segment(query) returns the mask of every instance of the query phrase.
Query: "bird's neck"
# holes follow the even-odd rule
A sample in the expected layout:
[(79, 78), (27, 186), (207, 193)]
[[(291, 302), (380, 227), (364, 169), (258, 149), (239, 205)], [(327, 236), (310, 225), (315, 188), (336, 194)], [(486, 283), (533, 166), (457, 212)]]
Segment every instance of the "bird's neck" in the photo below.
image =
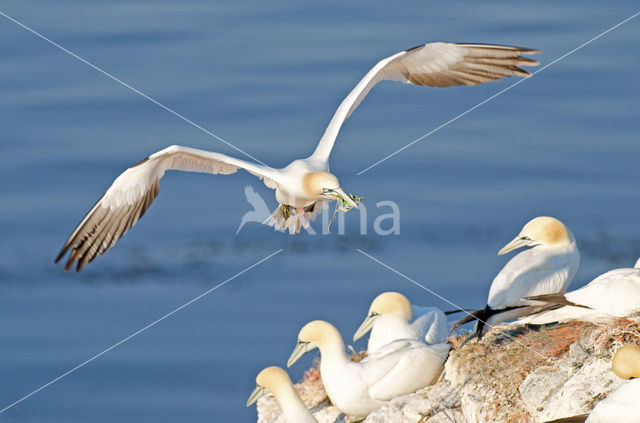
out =
[(326, 339), (319, 345), (319, 349), (321, 353), (321, 366), (326, 363), (333, 363), (332, 365), (339, 363), (349, 362), (348, 356), (346, 355), (344, 342), (340, 336), (331, 336)]
[(289, 383), (280, 387), (276, 397), (285, 417), (285, 421), (288, 422), (295, 423), (303, 421), (314, 421), (312, 416), (297, 392), (293, 384)]
[(405, 317), (393, 314), (386, 314), (379, 317), (375, 323), (372, 329), (372, 335), (374, 331), (395, 331), (406, 327), (408, 323)]

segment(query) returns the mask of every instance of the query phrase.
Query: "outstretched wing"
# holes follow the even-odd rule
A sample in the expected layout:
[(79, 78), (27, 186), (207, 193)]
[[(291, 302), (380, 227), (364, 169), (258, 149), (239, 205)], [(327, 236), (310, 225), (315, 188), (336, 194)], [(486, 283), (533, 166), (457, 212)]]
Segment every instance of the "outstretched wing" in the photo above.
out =
[(62, 259), (70, 249), (71, 253), (65, 267), (67, 271), (77, 260), (77, 271), (81, 270), (86, 263), (92, 261), (98, 255), (104, 253), (112, 247), (122, 235), (142, 217), (159, 192), (159, 181), (167, 170), (177, 170), (218, 174), (231, 174), (241, 168), (271, 183), (277, 171), (270, 168), (227, 156), (223, 154), (174, 145), (155, 153), (122, 173), (78, 225), (65, 244), (56, 259), (56, 263)]
[(420, 85), (440, 87), (475, 85), (511, 76), (529, 76), (530, 73), (518, 66), (536, 66), (539, 62), (521, 56), (521, 54), (536, 54), (541, 51), (516, 47), (481, 44), (460, 44), (436, 42), (408, 49), (380, 61), (371, 69), (342, 102), (330, 122), (313, 155), (315, 159), (327, 160), (342, 124), (358, 106), (373, 86), (384, 80), (393, 80)]

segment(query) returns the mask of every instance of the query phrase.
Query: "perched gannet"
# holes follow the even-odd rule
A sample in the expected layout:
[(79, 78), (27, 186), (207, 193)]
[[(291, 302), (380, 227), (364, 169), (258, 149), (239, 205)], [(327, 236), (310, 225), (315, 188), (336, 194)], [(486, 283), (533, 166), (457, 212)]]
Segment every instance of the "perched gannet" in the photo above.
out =
[(541, 324), (574, 320), (586, 321), (595, 323), (612, 318), (633, 316), (640, 313), (640, 263), (636, 263), (636, 268), (627, 268), (615, 269), (601, 275), (583, 287), (571, 292), (527, 297), (531, 300), (542, 301), (560, 307), (522, 318), (520, 322), (532, 324)]
[(345, 352), (345, 346), (341, 335), (333, 325), (324, 321), (312, 321), (303, 327), (299, 332), (297, 344), (287, 363), (289, 367), (307, 352), (319, 347), (321, 357), (320, 368), (323, 384), (331, 402), (345, 414), (355, 417), (363, 417), (396, 396), (413, 392), (434, 382), (437, 378), (446, 359), (449, 348), (448, 344), (427, 345), (421, 342), (409, 340), (399, 340), (385, 346), (375, 354), (357, 362), (351, 361)]
[(291, 233), (299, 232), (300, 227), (307, 228), (325, 202), (337, 200), (345, 210), (358, 205), (343, 191), (337, 177), (329, 172), (329, 158), (342, 123), (350, 116), (374, 85), (383, 80), (393, 80), (420, 85), (442, 87), (479, 84), (511, 76), (526, 76), (531, 75), (518, 66), (534, 66), (539, 63), (520, 54), (536, 54), (538, 50), (496, 45), (443, 43), (436, 42), (402, 51), (380, 61), (372, 68), (340, 104), (312, 155), (307, 158), (295, 160), (285, 167), (278, 169), (213, 152), (174, 145), (157, 152), (122, 173), (80, 223), (68, 239), (57, 258), (56, 263), (71, 249), (71, 254), (64, 269), (69, 269), (77, 260), (77, 270), (111, 248), (117, 241), (144, 213), (159, 192), (159, 181), (168, 169), (215, 174), (232, 174), (241, 168), (264, 180), (266, 186), (275, 190), (275, 196), (280, 205), (270, 218), (268, 223), (278, 230), (287, 230)]
[(511, 259), (494, 279), (490, 288), (486, 309), (475, 311), (455, 324), (452, 329), (470, 321), (478, 320), (476, 335), (481, 339), (485, 324), (493, 325), (506, 320), (524, 316), (540, 310), (545, 304), (524, 299), (529, 296), (564, 292), (574, 277), (579, 265), (580, 258), (574, 237), (569, 229), (557, 218), (543, 216), (532, 219), (524, 226), (518, 236), (499, 251), (498, 256), (523, 247), (533, 247), (520, 253)]
[(546, 423), (575, 423), (579, 422), (594, 423), (611, 423), (615, 422), (634, 423), (640, 423), (640, 378), (640, 346), (632, 344), (625, 344), (617, 350), (612, 361), (612, 370), (619, 377), (625, 379), (635, 379), (626, 382), (607, 395), (605, 399), (596, 404), (591, 413), (587, 414), (558, 419)]
[(268, 391), (272, 392), (281, 408), (286, 423), (317, 423), (317, 421), (307, 408), (298, 394), (286, 371), (278, 367), (273, 366), (266, 368), (259, 373), (256, 378), (256, 387), (250, 396), (247, 402), (247, 407), (254, 403)]
[(367, 350), (369, 354), (375, 353), (383, 346), (400, 339), (411, 339), (425, 342), (429, 344), (437, 344), (446, 342), (449, 333), (446, 316), (441, 310), (435, 307), (425, 307), (413, 306), (405, 296), (396, 292), (386, 292), (379, 295), (373, 300), (366, 318), (355, 333), (353, 340), (356, 341), (371, 330)]

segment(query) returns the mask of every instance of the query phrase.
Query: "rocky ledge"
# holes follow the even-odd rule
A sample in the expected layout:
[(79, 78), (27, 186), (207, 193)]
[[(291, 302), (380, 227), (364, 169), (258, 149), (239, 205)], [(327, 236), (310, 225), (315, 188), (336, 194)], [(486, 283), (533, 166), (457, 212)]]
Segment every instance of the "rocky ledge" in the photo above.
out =
[[(491, 330), (481, 342), (472, 341), (461, 347), (465, 336), (451, 336), (452, 349), (441, 378), (436, 384), (411, 394), (397, 397), (365, 418), (364, 423), (453, 422), (461, 423), (492, 422), (541, 422), (588, 412), (611, 391), (623, 382), (611, 372), (611, 359), (616, 349), (625, 342), (640, 343), (640, 322), (621, 319), (597, 325), (577, 322), (530, 330), (512, 323), (499, 326)], [(328, 400), (323, 388), (319, 371), (312, 368), (296, 387), (305, 402), (320, 423), (335, 423), (349, 421)], [(258, 402), (258, 423), (283, 423), (278, 405), (272, 396), (266, 396)]]

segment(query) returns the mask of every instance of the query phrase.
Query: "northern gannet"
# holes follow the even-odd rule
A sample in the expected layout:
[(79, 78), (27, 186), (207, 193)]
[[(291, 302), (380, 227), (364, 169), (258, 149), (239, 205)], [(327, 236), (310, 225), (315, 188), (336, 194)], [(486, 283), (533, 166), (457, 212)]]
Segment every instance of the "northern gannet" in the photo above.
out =
[(474, 44), (460, 44), (435, 42), (402, 51), (380, 61), (372, 68), (340, 104), (312, 155), (306, 158), (295, 160), (285, 167), (279, 169), (213, 152), (174, 145), (152, 154), (118, 176), (113, 183), (75, 229), (56, 258), (56, 263), (70, 250), (72, 251), (64, 269), (70, 269), (77, 260), (77, 270), (111, 248), (124, 233), (135, 224), (151, 204), (159, 192), (159, 181), (168, 169), (215, 174), (230, 174), (243, 169), (263, 180), (267, 187), (274, 189), (279, 206), (267, 222), (278, 230), (288, 230), (292, 234), (307, 227), (327, 201), (338, 200), (346, 209), (358, 206), (341, 188), (337, 177), (329, 172), (329, 158), (342, 123), (350, 116), (374, 85), (383, 80), (393, 80), (419, 85), (442, 87), (479, 84), (511, 76), (529, 76), (530, 74), (518, 66), (535, 66), (539, 63), (520, 54), (537, 54), (538, 50), (496, 45)]
[(341, 335), (333, 325), (324, 321), (311, 321), (300, 330), (296, 346), (287, 363), (289, 367), (303, 355), (317, 347), (320, 351), (321, 357), (320, 368), (323, 384), (332, 403), (345, 414), (355, 417), (363, 417), (386, 402), (397, 396), (413, 392), (434, 382), (439, 375), (449, 350), (448, 344), (427, 345), (422, 342), (407, 340), (399, 340), (385, 346), (376, 353), (358, 362), (351, 361), (345, 352), (345, 346)]
[(626, 268), (614, 269), (599, 276), (583, 287), (571, 292), (530, 297), (528, 299), (544, 302), (561, 307), (528, 316), (518, 320), (523, 323), (536, 324), (574, 320), (586, 321), (596, 323), (608, 319), (632, 316), (640, 313), (640, 263), (636, 263), (636, 268)]
[(522, 247), (533, 247), (520, 253), (511, 259), (494, 279), (490, 288), (487, 304), (484, 309), (475, 311), (455, 324), (452, 329), (471, 321), (478, 320), (475, 336), (481, 339), (485, 325), (493, 325), (503, 321), (528, 315), (545, 307), (544, 303), (523, 299), (531, 296), (564, 292), (574, 277), (579, 265), (580, 257), (575, 240), (570, 230), (559, 220), (553, 217), (541, 216), (533, 219), (524, 226), (518, 236), (499, 251), (497, 255), (502, 255)]
[(619, 377), (623, 379), (633, 379), (626, 382), (608, 394), (606, 398), (596, 404), (591, 413), (554, 420), (546, 423), (576, 423), (580, 422), (593, 423), (611, 423), (615, 422), (634, 423), (640, 423), (640, 378), (640, 346), (632, 344), (627, 344), (620, 347), (616, 352), (612, 361), (612, 370)]
[(309, 411), (300, 397), (286, 371), (276, 366), (272, 366), (264, 369), (256, 376), (256, 387), (249, 397), (246, 405), (248, 407), (254, 403), (269, 391), (274, 395), (281, 409), (286, 423), (317, 423), (317, 421)]
[(368, 342), (367, 351), (370, 354), (377, 352), (383, 346), (400, 339), (411, 339), (431, 344), (445, 343), (449, 333), (446, 316), (441, 310), (435, 307), (421, 307), (412, 305), (404, 295), (396, 292), (386, 292), (377, 296), (371, 304), (366, 318), (356, 332), (353, 338), (354, 342), (363, 336), (369, 331), (371, 331)]

